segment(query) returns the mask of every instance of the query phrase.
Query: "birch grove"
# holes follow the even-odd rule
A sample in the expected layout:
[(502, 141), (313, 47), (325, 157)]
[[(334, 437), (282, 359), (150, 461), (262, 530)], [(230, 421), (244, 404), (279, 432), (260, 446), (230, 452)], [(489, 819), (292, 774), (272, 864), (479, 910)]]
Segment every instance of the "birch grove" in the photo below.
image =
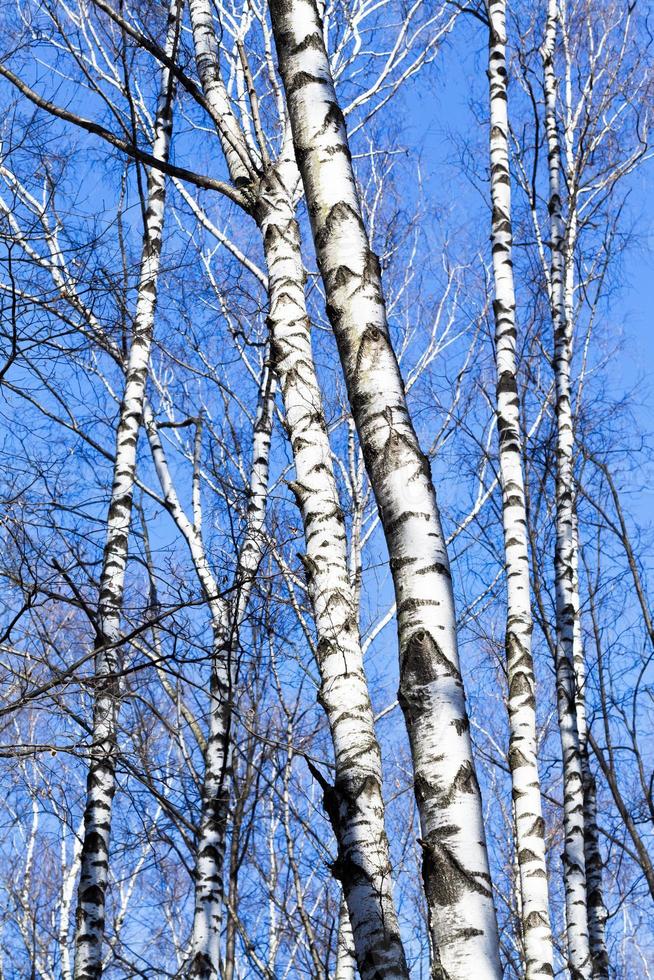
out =
[(653, 894), (651, 521), (649, 491), (652, 352), (647, 324), (652, 212), (649, 136), (652, 76), (649, 11), (613, 0), (500, 0), (470, 4), (292, 0), (25, 1), (2, 8), (0, 161), (1, 746), (0, 976), (10, 978), (363, 978), (647, 980), (654, 955)]

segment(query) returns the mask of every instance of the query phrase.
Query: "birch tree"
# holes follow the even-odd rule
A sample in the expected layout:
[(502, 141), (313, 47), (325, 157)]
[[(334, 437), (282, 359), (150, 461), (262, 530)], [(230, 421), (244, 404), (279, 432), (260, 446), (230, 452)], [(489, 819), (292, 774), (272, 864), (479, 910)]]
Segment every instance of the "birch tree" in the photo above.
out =
[[(117, 743), (117, 717), (120, 699), (120, 618), (129, 538), (138, 438), (142, 420), (153, 329), (164, 216), (165, 176), (153, 168), (149, 174), (139, 295), (117, 430), (113, 483), (107, 521), (107, 535), (100, 581), (96, 646), (96, 670), (93, 729), (77, 899), (74, 980), (91, 980), (101, 975), (112, 802), (115, 792), (115, 774)], [(173, 77), (168, 69), (162, 69), (152, 156), (167, 162), (172, 128)], [(166, 41), (169, 57), (174, 58), (180, 27), (181, 4), (176, 2), (170, 9)]]
[[(370, 840), (364, 836), (360, 842), (353, 833), (352, 847), (356, 855), (363, 848), (370, 847), (371, 858), (364, 856), (362, 860), (362, 871), (359, 871), (355, 862), (354, 877), (362, 874), (364, 879), (363, 884), (358, 880), (352, 882), (350, 889), (358, 888), (368, 893), (368, 897), (359, 900), (362, 907), (361, 914), (354, 908), (352, 917), (365, 920), (360, 931), (363, 937), (361, 941), (364, 947), (363, 958), (367, 955), (367, 946), (371, 944), (376, 948), (381, 949), (386, 946), (390, 946), (389, 959), (397, 959), (399, 963), (398, 969), (402, 972), (406, 969), (397, 927), (393, 925), (395, 915), (390, 897), (389, 881), (388, 847), (383, 829), (383, 808), (381, 802), (380, 789), (373, 790), (373, 801), (368, 819), (378, 826)], [(215, 120), (218, 120), (218, 131), (227, 149), (227, 157), (236, 185), (241, 187), (245, 185), (242, 169), (243, 158), (248, 157), (247, 143), (239, 132), (242, 145), (235, 143), (234, 133), (238, 133), (238, 127), (226, 101), (226, 91), (219, 77), (219, 66), (213, 65), (214, 85), (206, 85), (208, 104)], [(210, 927), (198, 926), (198, 919), (206, 920), (206, 916), (198, 915), (196, 919), (196, 926), (202, 933), (202, 940), (193, 940), (193, 946), (202, 945), (202, 950), (198, 958), (198, 970), (217, 970), (216, 962), (219, 931), (219, 917), (216, 912), (214, 900), (214, 907), (211, 917)], [(206, 11), (196, 4), (190, 13), (195, 26), (195, 35), (197, 43), (199, 74), (203, 75), (207, 62), (207, 47), (217, 57), (217, 47)], [(360, 675), (358, 682), (360, 689), (356, 698), (364, 697), (363, 705), (360, 710), (367, 719), (368, 737), (372, 745), (372, 779), (380, 782), (381, 772), (381, 765), (377, 748), (375, 757), (375, 742), (370, 708), (361, 666), (357, 667), (355, 661), (353, 670)], [(328, 476), (329, 481), (328, 492), (332, 502), (332, 516), (339, 520), (338, 497), (332, 471)], [(340, 594), (334, 592), (335, 578), (329, 588), (324, 590), (325, 610), (341, 602)], [(294, 253), (292, 268), (302, 284), (303, 273), (299, 262), (299, 245), (291, 240), (291, 247)], [(218, 875), (215, 853), (210, 854), (212, 864), (211, 873), (202, 877), (209, 881)], [(341, 538), (343, 543), (339, 547), (342, 556), (339, 560), (344, 570), (346, 565), (344, 534), (337, 535), (336, 539)], [(347, 614), (346, 603), (344, 625), (345, 631), (354, 628), (349, 624), (355, 624), (355, 617)], [(343, 747), (342, 752), (347, 756), (352, 750), (347, 738), (338, 738)], [(381, 899), (382, 912), (376, 907), (372, 914), (365, 909), (365, 901), (376, 906)], [(329, 470), (331, 471), (329, 446), (323, 442), (322, 454), (328, 461)], [(270, 214), (260, 217), (260, 223), (270, 228)], [(326, 687), (328, 691), (333, 682), (329, 669), (326, 675)], [(280, 268), (279, 256), (280, 250), (278, 245), (276, 257), (274, 252), (272, 262)], [(328, 619), (322, 618), (325, 623), (329, 622), (329, 629), (333, 630), (331, 619), (333, 613), (329, 612)], [(354, 788), (345, 788), (346, 794), (359, 793), (355, 784)], [(379, 929), (384, 933), (388, 930), (389, 939), (383, 937), (379, 943)], [(299, 235), (296, 226), (292, 226), (291, 230), (299, 242)], [(375, 878), (372, 887), (365, 880), (370, 875)], [(334, 819), (350, 821), (350, 817), (345, 814)], [(358, 645), (357, 640), (353, 655), (361, 660), (361, 654), (356, 652)], [(367, 770), (371, 767), (365, 763), (364, 780), (368, 778)], [(344, 848), (345, 860), (351, 860), (347, 853), (348, 843)], [(325, 429), (325, 424), (317, 418), (319, 429)], [(205, 949), (208, 943), (211, 948), (211, 955), (207, 956)], [(216, 700), (221, 704), (225, 702), (226, 697), (220, 697)], [(353, 671), (346, 664), (346, 676)], [(248, 174), (248, 182), (252, 179), (253, 174), (250, 170)], [(225, 724), (224, 721), (218, 727), (224, 732)], [(288, 219), (285, 212), (282, 219), (285, 224)], [(281, 277), (281, 285), (290, 280)], [(212, 843), (211, 852), (215, 850), (215, 839)], [(301, 473), (305, 468), (304, 464), (298, 468)], [(318, 388), (314, 380), (314, 389), (317, 394)], [(274, 275), (271, 275), (271, 283), (275, 283)], [(372, 939), (365, 933), (372, 932)], [(373, 960), (376, 955), (386, 954), (371, 954)], [(126, 28), (121, 20), (121, 27)], [(321, 514), (320, 521), (325, 518)], [(289, 196), (288, 189), (285, 196)], [(348, 720), (343, 718), (344, 723)]]
[(156, 421), (151, 410), (146, 406), (145, 424), (155, 467), (166, 505), (186, 542), (210, 611), (213, 645), (210, 685), (209, 731), (204, 750), (204, 766), (200, 826), (196, 845), (195, 884), (195, 908), (187, 975), (200, 977), (217, 976), (220, 968), (220, 942), (224, 900), (224, 861), (232, 776), (232, 713), (236, 692), (235, 666), (240, 634), (262, 549), (262, 526), (265, 518), (274, 389), (271, 372), (267, 367), (262, 373), (261, 390), (254, 429), (247, 526), (237, 565), (235, 599), (229, 604), (222, 596), (206, 556), (203, 540), (198, 468), (200, 459), (201, 421), (196, 421), (196, 446), (192, 522), (186, 515), (174, 485)]
[[(564, 766), (566, 821), (565, 869), (569, 951), (573, 974), (589, 975), (591, 956), (593, 976), (607, 976), (608, 962), (604, 935), (605, 911), (602, 884), (602, 860), (597, 839), (596, 788), (589, 760), (586, 709), (586, 671), (581, 636), (579, 582), (578, 578), (579, 538), (575, 511), (574, 430), (572, 383), (572, 360), (576, 317), (575, 256), (587, 209), (602, 183), (609, 193), (620, 175), (632, 168), (642, 150), (626, 151), (592, 191), (581, 174), (587, 164), (593, 165), (583, 149), (585, 138), (576, 143), (581, 114), (593, 120), (600, 105), (618, 115), (625, 111), (609, 77), (615, 78), (615, 64), (608, 68), (607, 88), (592, 95), (594, 77), (603, 82), (607, 69), (599, 63), (601, 47), (594, 44), (595, 27), (590, 27), (587, 86), (583, 89), (577, 104), (573, 106), (572, 83), (572, 48), (567, 7), (551, 2), (548, 7), (542, 54), (548, 160), (551, 255), (549, 289), (554, 335), (554, 372), (557, 389), (556, 551), (555, 564), (559, 709)], [(602, 42), (609, 47), (611, 30), (618, 30), (617, 64), (623, 63), (630, 14), (622, 26), (608, 10), (607, 26), (598, 22), (598, 33), (605, 31)], [(561, 111), (555, 58), (559, 31), (562, 37), (565, 72)], [(600, 147), (605, 133), (601, 123), (590, 122), (591, 142)], [(565, 193), (562, 178), (562, 157), (564, 161)], [(589, 933), (588, 953), (584, 931)], [(561, 146), (560, 129), (565, 136)], [(567, 215), (563, 202), (567, 198)]]
[[(291, 107), (308, 125), (289, 119), (265, 0), (192, 4), (170, 58), (163, 38), (161, 5), (27, 1), (4, 16), (0, 169), (0, 659), (3, 665), (0, 716), (0, 964), (6, 976), (73, 977), (73, 900), (80, 862), (94, 682), (94, 639), (105, 514), (142, 265), (141, 227), (152, 171), (166, 180), (166, 213), (140, 438), (136, 445), (126, 563), (116, 651), (115, 776), (101, 969), (105, 976), (344, 977), (413, 974), (435, 976), (498, 975), (492, 950), (508, 979), (535, 973), (546, 930), (526, 913), (544, 879), (520, 874), (539, 863), (519, 845), (523, 814), (539, 797), (514, 747), (532, 738), (539, 770), (555, 972), (571, 974), (565, 916), (565, 791), (554, 676), (557, 395), (551, 358), (553, 252), (545, 70), (553, 72), (572, 434), (573, 709), (579, 741), (590, 956), (593, 976), (647, 977), (650, 948), (652, 788), (647, 743), (651, 665), (649, 522), (636, 497), (648, 462), (647, 422), (620, 374), (629, 357), (619, 348), (624, 310), (638, 309), (638, 289), (623, 291), (634, 203), (646, 210), (638, 165), (647, 155), (648, 55), (637, 12), (608, 0), (559, 3), (550, 59), (546, 8), (508, 7), (510, 47), (496, 26), (491, 60), (492, 166), (488, 181), (488, 82), (476, 68), (488, 55), (488, 20), (479, 7), (474, 21), (439, 5), (376, 3), (302, 5), (289, 30)], [(163, 70), (175, 79), (175, 135), (166, 162), (154, 157), (155, 104)], [(483, 851), (480, 821), (485, 829), (499, 934), (494, 946), (477, 932), (489, 880), (467, 874)], [(392, 626), (399, 617), (402, 699), (422, 767), (419, 780), (400, 716)], [(515, 608), (532, 659), (511, 660)], [(465, 717), (453, 656), (455, 633), (468, 697)], [(327, 290), (315, 265), (308, 217), (314, 220)], [(483, 811), (464, 750), (471, 743), (483, 795)], [(465, 154), (442, 162), (450, 128)], [(451, 560), (458, 617), (441, 567)], [(489, 204), (493, 204), (493, 254), (486, 263)], [(437, 539), (433, 481), (446, 537)], [(489, 313), (496, 267), (497, 319)], [(349, 371), (349, 396), (335, 339)]]
[(508, 89), (506, 21), (506, 2), (500, 0), (489, 4), (490, 170), (492, 213), (491, 241), (495, 290), (494, 310), (497, 381), (496, 395), (507, 590), (506, 658), (509, 690), (508, 705), (510, 731), (509, 763), (511, 770), (520, 892), (519, 909), (527, 978), (553, 975), (553, 955), (550, 924), (544, 834), (537, 755), (536, 696), (531, 646), (532, 620), (523, 465), (523, 450), (517, 384), (516, 349), (516, 306), (512, 259), (511, 180), (509, 162)]
[[(363, 668), (353, 596), (348, 579), (345, 531), (331, 461), (331, 453), (312, 356), (304, 290), (305, 273), (302, 263), (293, 195), (297, 179), (287, 137), (278, 161), (258, 187), (252, 214), (261, 230), (268, 273), (268, 299), (273, 363), (279, 376), (297, 478), (291, 485), (303, 519), (307, 552), (304, 562), (318, 636), (317, 654), (322, 680), (320, 697), (330, 720), (338, 774), (334, 788), (325, 783), (325, 805), (339, 843), (339, 871), (348, 904), (361, 976), (406, 976), (406, 967), (391, 891), (390, 861), (384, 824), (381, 790), (381, 762)], [(250, 187), (256, 178), (251, 165), (245, 166), (248, 155), (247, 143), (230, 108), (226, 90), (220, 74), (219, 51), (209, 6), (198, 0), (191, 7), (198, 69), (235, 186)], [(266, 160), (265, 140), (260, 136), (258, 149)]]
[(552, 63), (556, 32), (556, 4), (548, 5), (548, 22), (544, 50), (544, 64), (552, 246), (551, 286), (555, 344), (554, 365), (557, 395), (556, 555), (555, 560), (557, 627), (557, 700), (563, 757), (564, 783), (566, 909), (570, 963), (574, 976), (591, 977), (591, 967), (588, 931), (582, 770), (576, 704), (574, 664), (575, 613), (579, 604), (574, 592), (573, 467), (573, 438), (570, 393), (570, 338), (564, 302), (563, 234), (559, 180), (559, 151), (555, 107), (556, 91)]
[(422, 453), (407, 409), (403, 385), (389, 335), (378, 260), (370, 248), (362, 218), (343, 115), (335, 93), (318, 10), (310, 0), (270, 4), (280, 71), (286, 92), (298, 166), (302, 176), (330, 320), (336, 336), (350, 402), (387, 541), (396, 593), (400, 655), (400, 697), (411, 743), (417, 800), (422, 824), (423, 876), (428, 906), (434, 976), (462, 977), (474, 967), (478, 976), (500, 976), (495, 915), (485, 845), (479, 791), (471, 751), (457, 648), (451, 578), (428, 461)]

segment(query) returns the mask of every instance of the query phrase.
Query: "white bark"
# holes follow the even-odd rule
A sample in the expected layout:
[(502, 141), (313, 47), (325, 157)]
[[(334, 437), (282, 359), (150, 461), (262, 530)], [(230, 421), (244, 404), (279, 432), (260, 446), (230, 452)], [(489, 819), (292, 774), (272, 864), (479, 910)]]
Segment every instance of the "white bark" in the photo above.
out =
[(510, 741), (508, 760), (511, 772), (520, 894), (520, 918), (527, 980), (553, 977), (553, 952), (549, 913), (548, 885), (538, 763), (535, 688), (531, 642), (533, 628), (523, 462), (516, 361), (516, 308), (512, 258), (512, 219), (508, 135), (508, 99), (506, 49), (506, 0), (492, 0), (489, 9), (490, 172), (492, 209), (491, 245), (495, 288), (494, 313), (497, 382), (496, 399), (507, 589), (507, 620), (505, 642), (509, 691), (508, 698)]
[(567, 244), (562, 213), (560, 167), (560, 148), (557, 124), (554, 58), (558, 17), (556, 0), (548, 0), (548, 13), (543, 51), (543, 60), (549, 181), (549, 204), (551, 235), (551, 301), (554, 337), (554, 368), (556, 392), (557, 453), (556, 476), (556, 532), (555, 577), (557, 634), (556, 645), (556, 669), (557, 703), (563, 763), (564, 807), (564, 871), (569, 965), (574, 980), (591, 980), (592, 968), (589, 945), (584, 823), (584, 790), (577, 715), (577, 696), (574, 667), (575, 623), (578, 613), (578, 597), (575, 593), (574, 556), (575, 552), (574, 513), (573, 427), (570, 378), (572, 311), (571, 290), (565, 288), (565, 252), (575, 231), (569, 227)]
[(71, 980), (72, 972), (69, 942), (71, 921), (71, 910), (75, 887), (81, 855), (83, 827), (83, 822), (79, 827), (79, 832), (73, 833), (72, 852), (69, 865), (67, 861), (66, 835), (62, 832), (61, 850), (62, 858), (62, 882), (59, 909), (59, 916), (58, 933), (61, 962), (61, 972), (62, 980)]
[(589, 940), (594, 979), (599, 980), (609, 980), (609, 959), (606, 945), (605, 928), (608, 912), (604, 902), (603, 873), (603, 859), (599, 844), (599, 831), (597, 823), (597, 793), (595, 777), (591, 768), (589, 754), (588, 726), (585, 701), (586, 673), (581, 625), (578, 570), (579, 554), (579, 542), (576, 513), (573, 508), (573, 591), (575, 602), (575, 619), (573, 660), (575, 677), (576, 711), (582, 772), (584, 800), (584, 854), (585, 858)]
[(235, 618), (231, 616), (228, 604), (222, 596), (206, 556), (199, 520), (199, 505), (195, 499), (195, 520), (191, 522), (182, 507), (174, 485), (155, 419), (150, 409), (146, 405), (145, 424), (154, 464), (167, 508), (185, 539), (210, 612), (212, 633), (209, 727), (204, 754), (205, 764), (195, 866), (195, 905), (189, 957), (188, 976), (196, 978), (216, 978), (220, 969), (220, 943), (224, 898), (224, 862), (227, 821), (231, 787), (231, 718), (233, 691), (231, 658), (245, 611), (258, 561), (252, 561), (258, 550), (249, 529), (259, 530), (265, 514), (265, 498), (267, 489), (271, 409), (271, 392), (267, 370), (264, 376), (263, 392), (255, 430), (252, 476), (251, 516), (242, 551), (248, 554), (247, 564), (250, 574), (243, 578), (235, 600)]
[(273, 361), (284, 400), (286, 425), (293, 453), (296, 479), (290, 485), (302, 516), (307, 550), (303, 559), (318, 638), (317, 657), (321, 678), (319, 699), (327, 715), (334, 747), (336, 778), (333, 787), (323, 783), (324, 801), (338, 844), (338, 857), (332, 871), (342, 884), (348, 907), (361, 980), (372, 980), (376, 977), (409, 978), (393, 900), (389, 847), (384, 826), (381, 755), (376, 736), (364, 668), (354, 590), (349, 577), (345, 526), (338, 496), (325, 417), (313, 359), (304, 287), (306, 276), (300, 252), (300, 237), (291, 190), (297, 182), (297, 172), (286, 140), (286, 154), (261, 185), (255, 216), (262, 232), (269, 279), (269, 316)]
[[(232, 786), (232, 712), (235, 695), (234, 672), (241, 632), (261, 555), (262, 530), (266, 511), (274, 390), (274, 383), (267, 365), (263, 372), (258, 409), (254, 427), (247, 524), (237, 564), (235, 597), (228, 606), (220, 600), (220, 617), (218, 611), (217, 585), (211, 577), (214, 599), (211, 604), (214, 646), (210, 687), (210, 725), (206, 751), (200, 828), (198, 836), (195, 875), (195, 907), (191, 946), (191, 963), (187, 976), (203, 980), (213, 980), (220, 974), (220, 945), (224, 900), (224, 869), (226, 837)], [(197, 521), (194, 530), (199, 537)]]
[(320, 699), (328, 718), (334, 746), (336, 779), (334, 787), (325, 787), (324, 802), (337, 839), (339, 854), (333, 873), (341, 880), (348, 906), (360, 972), (363, 980), (377, 976), (405, 978), (408, 974), (393, 899), (389, 848), (384, 825), (381, 761), (364, 670), (355, 599), (348, 575), (345, 526), (339, 502), (326, 424), (312, 354), (304, 289), (305, 277), (293, 196), (298, 177), (288, 138), (280, 160), (259, 183), (246, 163), (247, 149), (243, 134), (231, 111), (220, 71), (218, 46), (208, 0), (190, 0), (196, 56), (204, 93), (216, 124), (232, 179), (243, 188), (251, 180), (252, 210), (261, 232), (268, 271), (269, 322), (274, 370), (279, 376), (296, 473), (292, 488), (302, 516), (307, 550), (304, 563), (318, 637), (317, 657), (321, 675)]
[(238, 558), (237, 569), (236, 596), (231, 602), (232, 612), (231, 631), (236, 638), (236, 644), (245, 617), (257, 570), (261, 561), (263, 548), (263, 529), (266, 515), (269, 475), (269, 464), (276, 381), (271, 365), (268, 346), (268, 356), (263, 369), (253, 434), (246, 528)]
[(337, 956), (333, 980), (356, 980), (356, 967), (354, 941), (346, 902), (342, 896), (339, 911), (337, 946)]
[(459, 663), (450, 572), (428, 460), (421, 451), (408, 411), (401, 376), (390, 340), (377, 257), (371, 252), (357, 193), (343, 116), (336, 98), (317, 7), (312, 0), (272, 0), (270, 7), (281, 75), (286, 91), (298, 165), (302, 176), (330, 318), (338, 344), (352, 410), (387, 541), (396, 592), (400, 651), (400, 696), (410, 738), (422, 832), (423, 873), (428, 905), (434, 977), (496, 979), (501, 976), (498, 939), (484, 835), (480, 794), (474, 768)]
[(221, 74), (219, 47), (214, 28), (212, 4), (207, 0), (189, 0), (189, 8), (198, 76), (221, 143), (231, 178), (236, 187), (243, 188), (250, 186), (254, 165), (247, 149), (247, 141), (232, 111), (229, 96)]
[[(115, 789), (115, 764), (120, 691), (118, 650), (120, 639), (120, 623), (136, 467), (137, 442), (141, 425), (153, 332), (164, 217), (165, 175), (153, 167), (148, 175), (147, 206), (136, 313), (117, 431), (113, 483), (107, 521), (107, 535), (101, 572), (97, 619), (93, 740), (88, 776), (83, 838), (77, 899), (74, 980), (94, 980), (101, 975), (112, 806)], [(173, 77), (167, 68), (162, 68), (152, 154), (157, 159), (167, 163), (172, 129)], [(166, 49), (171, 58), (176, 50), (183, 0), (173, 0), (169, 9)]]

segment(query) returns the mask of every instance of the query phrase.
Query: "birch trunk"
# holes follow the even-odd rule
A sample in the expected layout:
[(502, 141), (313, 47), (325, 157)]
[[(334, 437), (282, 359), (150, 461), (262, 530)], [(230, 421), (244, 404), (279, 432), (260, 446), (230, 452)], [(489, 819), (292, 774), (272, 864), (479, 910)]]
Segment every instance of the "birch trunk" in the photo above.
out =
[(356, 971), (353, 935), (346, 903), (342, 895), (340, 906), (339, 915), (337, 945), (337, 954), (335, 970), (333, 980), (355, 980)]
[(220, 50), (214, 27), (212, 4), (207, 0), (189, 0), (189, 8), (198, 76), (219, 137), (231, 179), (236, 187), (243, 189), (250, 185), (254, 166), (247, 149), (247, 144), (237, 121), (232, 111), (228, 93), (222, 77), (220, 65)]
[[(581, 612), (578, 577), (579, 543), (576, 512), (574, 506), (575, 487), (573, 487), (571, 568), (574, 614), (573, 667), (575, 686), (575, 707), (582, 775), (584, 818), (583, 826), (589, 942), (594, 976), (603, 980), (608, 977), (608, 954), (605, 938), (605, 924), (608, 913), (605, 904), (602, 878), (603, 870), (603, 861), (599, 844), (599, 833), (597, 823), (596, 785), (589, 758), (587, 719), (585, 706), (586, 674), (581, 628)], [(578, 224), (575, 207), (569, 216), (564, 259), (564, 313), (568, 340), (565, 353), (571, 359), (574, 316), (574, 253)]]
[[(77, 897), (74, 974), (75, 980), (94, 980), (101, 975), (112, 806), (114, 796), (118, 714), (120, 697), (119, 664), (120, 623), (136, 467), (137, 442), (142, 420), (150, 353), (152, 341), (164, 218), (165, 176), (153, 167), (148, 175), (147, 206), (136, 313), (117, 430), (113, 483), (107, 521), (107, 534), (101, 571), (95, 647), (95, 671), (93, 741), (87, 783), (84, 829)], [(152, 156), (167, 163), (171, 139), (174, 80), (168, 69), (163, 68), (156, 116)], [(183, 0), (174, 0), (169, 9), (166, 51), (171, 58), (176, 51)]]
[[(224, 903), (224, 871), (226, 838), (233, 779), (232, 713), (235, 694), (235, 660), (238, 655), (241, 631), (261, 556), (261, 534), (265, 518), (269, 476), (269, 463), (274, 393), (274, 383), (267, 365), (264, 370), (257, 414), (254, 427), (247, 525), (237, 565), (235, 598), (228, 609), (221, 603), (221, 616), (212, 615), (214, 642), (210, 688), (210, 726), (206, 752), (200, 828), (197, 845), (194, 922), (191, 942), (192, 956), (188, 977), (197, 980), (216, 980), (220, 975), (220, 944)], [(213, 581), (214, 596), (218, 586)]]
[(210, 612), (213, 643), (211, 662), (209, 729), (204, 755), (205, 770), (204, 774), (195, 868), (195, 903), (188, 972), (188, 977), (214, 978), (219, 975), (226, 815), (229, 798), (229, 775), (231, 764), (229, 729), (231, 687), (229, 670), (224, 658), (224, 646), (229, 627), (228, 605), (220, 594), (204, 550), (200, 528), (189, 520), (181, 505), (171, 478), (169, 467), (154, 418), (148, 405), (145, 423), (154, 464), (167, 508), (185, 539)]
[(194, 914), (190, 948), (190, 961), (186, 975), (195, 980), (217, 980), (220, 974), (220, 946), (224, 899), (224, 865), (227, 824), (232, 782), (232, 742), (231, 738), (232, 684), (231, 665), (225, 656), (224, 643), (228, 625), (221, 615), (219, 620), (212, 611), (213, 648), (210, 687), (209, 730), (204, 760), (205, 764), (195, 868)]
[[(575, 589), (575, 568), (573, 436), (570, 375), (572, 311), (571, 290), (565, 290), (566, 268), (566, 239), (561, 200), (560, 155), (556, 107), (556, 77), (554, 63), (558, 15), (556, 0), (548, 0), (548, 11), (543, 51), (543, 64), (549, 183), (549, 205), (551, 237), (551, 302), (554, 338), (554, 368), (556, 391), (556, 422), (557, 430), (555, 584), (556, 600), (556, 670), (557, 704), (563, 765), (565, 843), (563, 856), (569, 965), (574, 980), (591, 980), (592, 970), (589, 941), (584, 822), (584, 787), (578, 725), (574, 659), (576, 622), (579, 604)], [(568, 248), (574, 229), (568, 228)], [(566, 305), (566, 292), (571, 294)]]
[(595, 778), (590, 766), (587, 738), (581, 743), (582, 771), (584, 790), (584, 851), (586, 867), (589, 939), (593, 970), (593, 977), (597, 980), (609, 980), (609, 960), (605, 934), (605, 928), (608, 912), (604, 902), (603, 871), (604, 863), (599, 844), (599, 830), (597, 820), (597, 792)]
[(579, 542), (576, 512), (573, 507), (573, 552), (572, 584), (575, 606), (574, 650), (573, 656), (576, 696), (576, 711), (583, 784), (584, 814), (584, 852), (586, 868), (586, 880), (589, 940), (594, 979), (599, 980), (609, 980), (609, 961), (605, 935), (605, 925), (608, 914), (604, 901), (603, 876), (603, 860), (599, 844), (599, 832), (597, 822), (597, 797), (596, 782), (590, 763), (587, 716), (585, 703), (586, 673), (581, 627), (578, 571), (579, 553)]
[(255, 215), (262, 232), (269, 279), (269, 316), (273, 361), (284, 400), (285, 420), (294, 458), (295, 481), (290, 485), (302, 517), (307, 551), (303, 559), (318, 637), (317, 656), (321, 679), (319, 698), (328, 719), (334, 747), (336, 778), (333, 787), (323, 783), (325, 805), (338, 843), (338, 857), (332, 870), (342, 886), (347, 903), (361, 980), (380, 978), (409, 978), (393, 898), (389, 847), (384, 825), (381, 754), (375, 733), (372, 710), (365, 676), (354, 593), (348, 573), (345, 524), (338, 497), (325, 418), (313, 358), (304, 287), (306, 276), (301, 256), (300, 239), (290, 188), (298, 181), (295, 163), (286, 157), (263, 180)]
[(497, 979), (501, 976), (497, 930), (484, 835), (480, 794), (473, 762), (457, 647), (451, 577), (428, 460), (422, 453), (408, 412), (402, 380), (389, 335), (378, 260), (369, 246), (356, 187), (343, 115), (337, 103), (317, 7), (312, 0), (271, 0), (270, 9), (281, 75), (285, 87), (298, 165), (301, 172), (329, 314), (339, 349), (351, 406), (388, 545), (396, 593), (400, 654), (400, 698), (408, 728), (414, 765), (416, 797), (421, 817), (424, 885), (427, 898), (434, 977)]
[(237, 589), (231, 608), (219, 593), (218, 586), (207, 559), (202, 539), (198, 503), (193, 523), (189, 520), (182, 507), (175, 489), (155, 420), (150, 409), (146, 408), (146, 428), (154, 463), (167, 507), (187, 543), (195, 569), (210, 611), (213, 640), (211, 663), (209, 729), (204, 758), (205, 764), (195, 870), (195, 905), (187, 977), (214, 980), (220, 975), (220, 944), (224, 899), (224, 865), (227, 827), (232, 781), (232, 750), (231, 725), (234, 691), (233, 662), (261, 554), (261, 531), (265, 520), (274, 388), (271, 372), (266, 365), (263, 374), (258, 408), (254, 429), (247, 526), (237, 565)]
[(275, 375), (270, 362), (270, 345), (268, 345), (266, 362), (263, 367), (258, 403), (253, 432), (246, 528), (238, 558), (236, 580), (236, 596), (231, 604), (233, 609), (231, 628), (237, 643), (246, 614), (251, 594), (263, 552), (263, 531), (267, 507), (270, 453), (276, 383)]
[(297, 478), (291, 485), (303, 520), (307, 552), (304, 562), (318, 639), (318, 664), (321, 676), (320, 700), (326, 712), (334, 746), (336, 777), (335, 786), (326, 788), (324, 801), (338, 844), (338, 859), (332, 871), (342, 884), (347, 901), (360, 973), (363, 980), (371, 980), (375, 977), (406, 978), (408, 973), (392, 895), (390, 855), (384, 824), (384, 808), (381, 787), (381, 759), (363, 665), (356, 606), (348, 575), (345, 526), (339, 502), (326, 424), (312, 354), (304, 289), (305, 277), (292, 193), (299, 177), (290, 151), (290, 139), (285, 139), (282, 159), (260, 179), (249, 157), (247, 143), (231, 109), (220, 71), (219, 48), (208, 0), (191, 0), (191, 15), (198, 68), (204, 93), (214, 118), (232, 180), (241, 187), (250, 186), (253, 215), (261, 231), (268, 272), (268, 296), (272, 362), (279, 377)]
[(507, 588), (507, 620), (505, 642), (509, 690), (508, 703), (510, 737), (509, 762), (511, 772), (520, 894), (520, 918), (527, 980), (553, 977), (553, 958), (544, 834), (537, 756), (537, 729), (535, 705), (535, 685), (531, 644), (533, 627), (523, 468), (523, 452), (517, 383), (515, 294), (512, 258), (512, 222), (508, 135), (508, 102), (506, 52), (506, 0), (492, 0), (489, 7), (490, 168), (492, 211), (491, 241), (495, 289), (494, 312), (497, 382), (496, 398)]

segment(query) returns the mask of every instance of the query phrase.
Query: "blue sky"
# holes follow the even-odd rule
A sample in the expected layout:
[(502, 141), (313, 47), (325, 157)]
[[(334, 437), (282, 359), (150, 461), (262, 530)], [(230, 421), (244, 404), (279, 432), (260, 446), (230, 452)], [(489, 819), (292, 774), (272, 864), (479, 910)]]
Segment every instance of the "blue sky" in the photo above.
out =
[[(446, 202), (445, 228), (467, 228), (489, 259), (486, 228), (490, 231), (488, 185), (475, 186), (461, 169), (461, 146), (469, 146), (474, 152), (474, 168), (479, 174), (487, 164), (481, 153), (487, 152), (487, 128), (479, 125), (479, 113), (485, 114), (487, 93), (485, 31), (475, 20), (462, 18), (439, 53), (433, 70), (425, 71), (401, 99), (402, 134), (411, 153), (420, 152), (424, 183), (435, 204)], [(623, 216), (625, 228), (631, 228), (632, 239), (616, 268), (609, 315), (619, 343), (606, 382), (611, 395), (619, 399), (628, 392), (637, 424), (646, 436), (654, 433), (654, 322), (654, 197), (653, 188), (654, 159), (645, 159), (620, 188), (629, 192)], [(654, 511), (654, 465), (650, 451), (641, 460), (643, 478), (637, 492), (630, 496), (630, 512), (636, 520), (649, 522)], [(515, 282), (520, 303), (520, 281)], [(509, 89), (509, 115), (513, 108)]]

